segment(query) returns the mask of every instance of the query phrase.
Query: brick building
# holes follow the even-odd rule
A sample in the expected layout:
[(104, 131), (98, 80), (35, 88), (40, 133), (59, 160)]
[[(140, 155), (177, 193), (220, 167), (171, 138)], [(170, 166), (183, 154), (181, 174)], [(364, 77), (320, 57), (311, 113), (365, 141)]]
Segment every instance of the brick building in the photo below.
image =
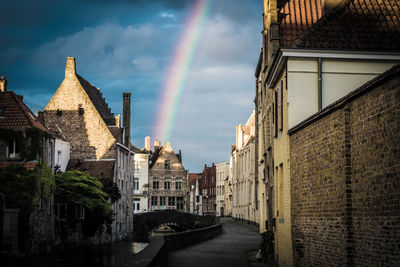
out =
[(202, 214), (204, 215), (208, 215), (215, 216), (216, 212), (216, 167), (213, 162), (212, 166), (208, 167), (205, 164), (199, 186), (201, 190), (202, 200)]
[(400, 207), (397, 203), (400, 196), (400, 185), (398, 181), (400, 174), (400, 100), (400, 66), (398, 65), (322, 110), (290, 130), (291, 192), (292, 231), (293, 235), (294, 255), (296, 264), (304, 266), (317, 265), (347, 265), (378, 266), (382, 265), (395, 266), (400, 265), (400, 254), (398, 250), (400, 243), (400, 229), (398, 223), (400, 219)]
[(299, 124), (392, 67), (400, 60), (400, 47), (399, 6), (397, 1), (351, 0), (264, 0), (264, 14), (263, 47), (256, 73), (257, 82), (256, 111), (257, 174), (260, 215), (260, 232), (268, 229), (274, 231), (275, 241), (275, 258), (281, 266), (291, 266), (297, 264), (293, 259), (293, 252), (292, 224), (295, 220), (292, 216), (291, 184), (292, 178), (292, 139), (288, 133)]
[(189, 202), (188, 189), (188, 173), (182, 163), (181, 151), (176, 155), (169, 142), (163, 146), (161, 145), (160, 141), (155, 141), (153, 150), (150, 155), (149, 176), (149, 209), (153, 210), (176, 209), (182, 211), (187, 211), (187, 203)]
[(117, 184), (122, 197), (112, 205), (115, 213), (115, 219), (112, 225), (112, 234), (110, 239), (117, 240), (129, 237), (132, 233), (133, 195), (133, 177), (134, 153), (130, 149), (130, 109), (131, 93), (123, 93), (123, 117), (122, 128), (120, 115), (114, 116), (99, 89), (87, 81), (76, 72), (75, 58), (69, 56), (66, 63), (65, 78), (43, 111), (43, 117), (46, 125), (50, 130), (70, 143), (71, 147), (70, 159), (71, 157), (70, 168), (87, 171), (92, 176), (97, 178), (110, 179)]

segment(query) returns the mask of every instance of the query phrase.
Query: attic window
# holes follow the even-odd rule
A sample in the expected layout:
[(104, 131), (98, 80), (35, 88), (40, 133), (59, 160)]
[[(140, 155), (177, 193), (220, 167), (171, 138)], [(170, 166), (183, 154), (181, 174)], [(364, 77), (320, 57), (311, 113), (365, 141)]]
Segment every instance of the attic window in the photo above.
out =
[(4, 109), (5, 111), (4, 107), (0, 107), (0, 117), (4, 117)]
[(164, 165), (164, 169), (169, 170), (171, 170), (171, 161), (169, 160), (165, 160)]
[(81, 117), (84, 113), (84, 109), (80, 103), (78, 107), (78, 112)]
[(57, 113), (56, 111), (57, 116), (62, 116), (62, 111), (63, 110), (57, 109)]

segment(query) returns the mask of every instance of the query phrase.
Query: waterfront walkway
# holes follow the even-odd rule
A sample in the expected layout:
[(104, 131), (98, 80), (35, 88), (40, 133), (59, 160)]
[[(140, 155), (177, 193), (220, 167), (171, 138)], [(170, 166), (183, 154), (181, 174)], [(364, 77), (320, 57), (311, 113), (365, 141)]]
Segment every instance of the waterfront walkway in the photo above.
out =
[(228, 267), (245, 266), (257, 267), (260, 266), (267, 266), (266, 263), (263, 264), (256, 261), (255, 256), (261, 241), (260, 235), (256, 226), (247, 224), (242, 222), (238, 222), (229, 218), (221, 218), (221, 222), (223, 225), (223, 230), (222, 234), (213, 239), (170, 253), (168, 256), (167, 263), (169, 267), (190, 267), (194, 266), (217, 267), (230, 266)]

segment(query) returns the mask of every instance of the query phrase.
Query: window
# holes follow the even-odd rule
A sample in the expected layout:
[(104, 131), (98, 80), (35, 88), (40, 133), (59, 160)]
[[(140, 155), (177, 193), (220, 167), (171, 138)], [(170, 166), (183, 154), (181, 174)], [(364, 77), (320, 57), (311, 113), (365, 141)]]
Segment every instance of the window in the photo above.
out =
[(180, 179), (176, 179), (175, 185), (175, 189), (179, 190), (182, 189), (182, 180)]
[(139, 190), (139, 180), (135, 178), (134, 183), (134, 190)]
[(168, 208), (171, 209), (175, 209), (175, 197), (168, 197)]
[(62, 116), (62, 110), (58, 109), (57, 108), (56, 115), (58, 116)]
[(164, 189), (170, 189), (171, 187), (171, 183), (170, 179), (166, 179), (164, 182)]
[(4, 107), (0, 107), (0, 117), (3, 117), (4, 115), (4, 109), (5, 111)]
[(136, 210), (140, 210), (140, 203), (138, 203), (140, 202), (136, 203)]
[(139, 167), (139, 163), (140, 162), (136, 161), (134, 163), (134, 171), (139, 171), (140, 170)]
[(61, 159), (62, 151), (57, 151), (57, 161), (56, 165), (59, 166), (61, 166)]
[(163, 210), (165, 209), (166, 203), (166, 197), (161, 196), (160, 199), (160, 209)]
[(152, 210), (155, 210), (157, 208), (158, 202), (157, 204), (158, 198), (157, 196), (152, 196), (151, 199), (151, 206)]
[(177, 197), (177, 209), (179, 210), (183, 210), (184, 204), (183, 197)]
[(80, 116), (84, 115), (84, 108), (80, 107), (79, 106), (79, 111), (78, 111)]
[(84, 206), (80, 204), (78, 205), (76, 205), (75, 208), (75, 218), (78, 219), (84, 219), (85, 211)]
[(165, 160), (164, 165), (164, 169), (169, 170), (171, 170), (171, 161), (169, 160)]
[(153, 189), (159, 189), (159, 183), (158, 178), (154, 178), (153, 181)]
[(200, 202), (200, 196), (198, 194), (196, 197), (196, 202)]
[(10, 140), (7, 148), (8, 150), (7, 154), (9, 159), (15, 159), (19, 158), (19, 150), (18, 145), (16, 141), (17, 140)]

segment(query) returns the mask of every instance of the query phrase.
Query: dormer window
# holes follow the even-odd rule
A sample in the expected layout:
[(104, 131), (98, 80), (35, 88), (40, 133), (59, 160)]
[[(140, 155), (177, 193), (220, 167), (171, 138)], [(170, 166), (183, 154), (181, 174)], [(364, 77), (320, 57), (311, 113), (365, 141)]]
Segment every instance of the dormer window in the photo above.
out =
[(58, 109), (57, 110), (56, 115), (58, 116), (62, 116), (62, 110)]

